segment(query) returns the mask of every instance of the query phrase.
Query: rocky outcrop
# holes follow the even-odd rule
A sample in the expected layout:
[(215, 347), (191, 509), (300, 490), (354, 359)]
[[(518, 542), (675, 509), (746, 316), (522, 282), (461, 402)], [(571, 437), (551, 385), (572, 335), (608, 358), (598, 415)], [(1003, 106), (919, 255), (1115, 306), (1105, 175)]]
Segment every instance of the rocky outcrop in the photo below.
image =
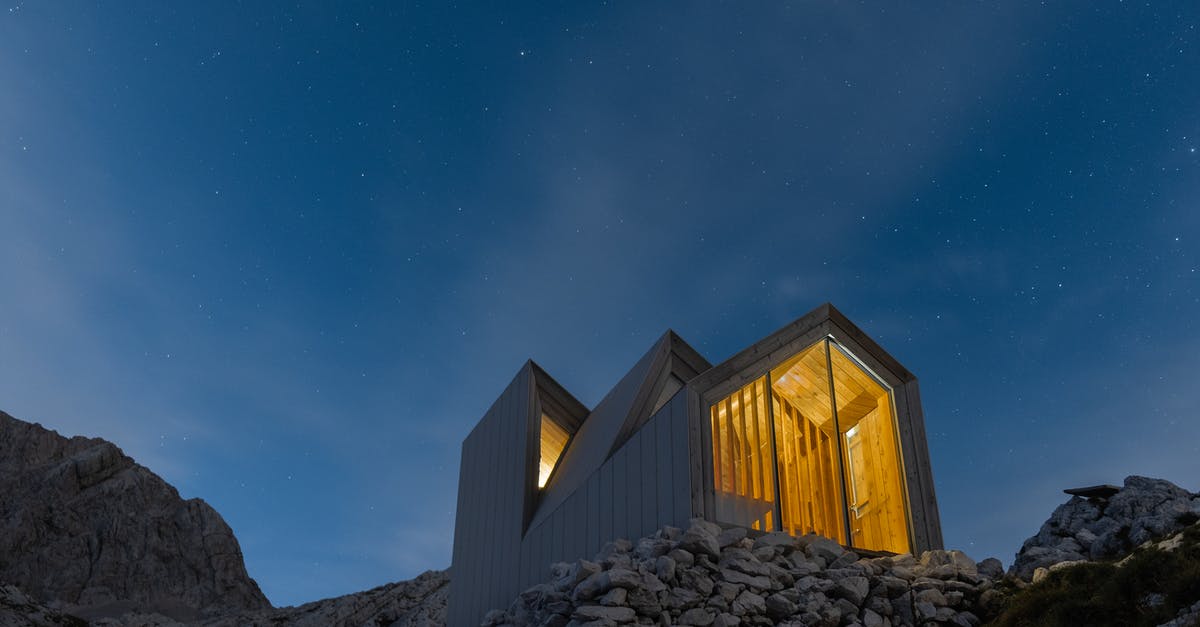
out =
[(296, 627), (443, 627), (446, 623), (446, 606), (449, 588), (449, 571), (428, 571), (411, 580), (388, 584), (368, 591), (317, 601), (299, 606), (254, 612), (242, 612), (199, 622), (194, 627), (275, 627), (281, 625)]
[(156, 613), (175, 620), (189, 620), (241, 611), (270, 608), (268, 601), (246, 571), (239, 545), (230, 528), (214, 509), (199, 499), (182, 500), (174, 488), (107, 441), (80, 437), (67, 438), (36, 424), (24, 423), (0, 411), (0, 584), (15, 584), (29, 598), (87, 619), (137, 612)]
[(1122, 490), (1107, 498), (1084, 498), (1076, 496), (1057, 508), (1036, 535), (1026, 540), (1017, 555), (1009, 573), (1026, 581), (1033, 580), (1040, 569), (1067, 563), (1113, 559), (1124, 555), (1151, 540), (1175, 533), (1200, 519), (1200, 494), (1192, 493), (1168, 481), (1137, 476), (1126, 477)]
[(86, 627), (86, 621), (49, 607), (31, 598), (14, 585), (0, 585), (0, 625), (7, 627)]
[(723, 528), (696, 518), (686, 531), (668, 526), (634, 544), (625, 539), (610, 543), (593, 559), (553, 565), (554, 579), (526, 590), (506, 610), (494, 610), (485, 617), (484, 625), (611, 625), (641, 622), (674, 625), (729, 627), (736, 625), (863, 625), (869, 627), (923, 624), (974, 626), (997, 609), (1001, 594), (994, 586), (1003, 569), (994, 558), (977, 564), (960, 551), (930, 551), (917, 558), (910, 555), (865, 558), (825, 538), (814, 535), (795, 537), (779, 532), (751, 537), (745, 528)]

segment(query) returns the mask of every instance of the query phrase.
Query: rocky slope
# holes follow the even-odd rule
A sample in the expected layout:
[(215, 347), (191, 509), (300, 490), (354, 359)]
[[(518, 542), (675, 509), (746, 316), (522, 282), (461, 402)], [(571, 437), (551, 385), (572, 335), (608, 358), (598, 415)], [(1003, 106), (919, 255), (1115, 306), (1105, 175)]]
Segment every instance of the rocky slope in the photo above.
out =
[(827, 539), (811, 535), (798, 538), (778, 533), (762, 535), (739, 528), (724, 528), (696, 518), (686, 531), (668, 526), (634, 544), (624, 539), (608, 544), (594, 559), (554, 565), (554, 579), (526, 590), (508, 607), (489, 612), (484, 622), (487, 626), (536, 625), (540, 626), (646, 624), (728, 627), (736, 625), (807, 625), (838, 626), (945, 625), (972, 626), (995, 620), (998, 625), (1054, 624), (1200, 626), (1200, 496), (1166, 481), (1133, 476), (1107, 497), (1074, 498), (1057, 509), (1037, 534), (1024, 544), (1008, 576), (995, 558), (976, 563), (960, 551), (930, 551), (922, 556), (863, 557)]
[(450, 581), (448, 571), (428, 571), (411, 580), (388, 584), (371, 590), (292, 607), (253, 612), (241, 612), (197, 623), (194, 627), (275, 627), (281, 625), (300, 627), (362, 626), (367, 627), (440, 627), (446, 624), (446, 606)]
[(15, 585), (31, 598), (51, 603), (74, 615), (87, 618), (117, 615), (130, 611), (154, 612), (181, 620), (270, 607), (269, 602), (245, 570), (240, 547), (230, 528), (215, 510), (199, 499), (183, 500), (172, 486), (104, 440), (79, 437), (68, 438), (0, 412), (0, 583)]
[(1190, 492), (1168, 481), (1137, 476), (1125, 478), (1124, 487), (1109, 497), (1085, 498), (1076, 496), (1057, 508), (1036, 535), (1027, 539), (1017, 554), (1010, 573), (1026, 581), (1032, 580), (1039, 569), (1062, 563), (1107, 560), (1125, 555), (1150, 540), (1176, 533), (1200, 519), (1200, 494)]
[(996, 580), (1003, 575), (999, 561), (991, 559), (978, 564), (959, 551), (932, 551), (920, 556), (866, 557), (847, 550), (831, 540), (813, 535), (796, 538), (779, 532), (751, 538), (744, 528), (724, 528), (696, 518), (686, 531), (668, 526), (634, 544), (624, 540), (609, 543), (595, 559), (554, 566), (555, 579), (524, 591), (507, 610), (494, 610), (485, 618), (484, 625), (611, 625), (627, 623), (729, 627), (736, 625), (861, 625), (869, 627), (926, 624), (975, 626), (1000, 608)]

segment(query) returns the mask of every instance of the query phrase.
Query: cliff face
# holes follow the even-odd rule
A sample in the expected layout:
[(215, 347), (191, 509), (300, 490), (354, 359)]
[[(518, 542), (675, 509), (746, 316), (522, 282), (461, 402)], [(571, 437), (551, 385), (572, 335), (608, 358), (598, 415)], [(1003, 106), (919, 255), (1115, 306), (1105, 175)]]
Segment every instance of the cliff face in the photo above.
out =
[(1107, 560), (1125, 555), (1150, 540), (1176, 533), (1200, 519), (1200, 493), (1192, 493), (1166, 480), (1135, 476), (1125, 478), (1123, 487), (1110, 496), (1087, 498), (1075, 496), (1055, 510), (1036, 535), (1027, 539), (1017, 554), (1010, 573), (1025, 580), (1033, 579), (1037, 570), (1066, 562)]
[(115, 616), (129, 611), (154, 612), (182, 620), (271, 607), (268, 601), (246, 571), (239, 545), (230, 528), (214, 509), (200, 499), (183, 500), (172, 486), (104, 440), (79, 437), (68, 438), (0, 412), (0, 583), (16, 585), (34, 599), (59, 605), (74, 615), (85, 617)]

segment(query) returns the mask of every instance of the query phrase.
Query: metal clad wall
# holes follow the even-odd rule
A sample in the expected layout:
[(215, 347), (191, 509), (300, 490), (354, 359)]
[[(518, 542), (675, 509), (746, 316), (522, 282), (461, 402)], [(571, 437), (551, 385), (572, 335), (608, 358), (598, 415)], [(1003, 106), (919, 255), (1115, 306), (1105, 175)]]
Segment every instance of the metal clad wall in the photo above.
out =
[(464, 442), (458, 503), (448, 621), (452, 625), (477, 625), (488, 610), (499, 607), (507, 607), (518, 591), (522, 565), (520, 554), (524, 507), (523, 496), (529, 460), (525, 444), (531, 420), (531, 371), (528, 365), (522, 369)]
[(634, 436), (623, 448), (626, 452), (624, 458), (626, 465), (625, 473), (626, 479), (626, 491), (624, 501), (626, 512), (625, 526), (621, 536), (635, 541), (640, 537), (641, 517), (641, 501), (640, 494), (642, 478), (640, 470), (641, 466), (640, 443), (638, 436)]
[(588, 489), (587, 522), (588, 526), (587, 537), (584, 554), (590, 556), (595, 555), (600, 550), (600, 518), (601, 514), (600, 479), (601, 473), (596, 472), (587, 481)]
[(529, 430), (537, 425), (531, 406), (532, 382), (526, 369), (517, 377), (464, 443), (454, 555), (454, 575), (448, 621), (451, 627), (477, 625), (489, 609), (505, 609), (522, 590), (549, 578), (549, 566), (556, 562), (592, 558), (605, 543), (621, 537), (636, 541), (665, 525), (683, 525), (690, 516), (690, 494), (686, 394), (681, 392), (659, 410), (638, 432), (550, 514), (523, 534), (523, 491), (531, 466), (526, 453)]
[(653, 423), (647, 422), (637, 435), (641, 440), (642, 464), (641, 462), (642, 516), (639, 537), (652, 533), (661, 525), (657, 507), (657, 494), (658, 486), (655, 437), (657, 432)]
[(670, 408), (672, 403), (666, 403), (660, 412), (660, 416), (656, 419), (652, 419), (646, 428), (653, 428), (655, 435), (654, 459), (655, 467), (655, 479), (657, 483), (657, 497), (656, 510), (658, 519), (674, 525), (678, 524), (674, 519), (674, 503), (671, 491), (672, 479), (671, 421)]
[(671, 491), (674, 501), (674, 510), (673, 521), (676, 526), (684, 526), (693, 515), (692, 506), (693, 502), (689, 437), (688, 394), (686, 390), (676, 394), (668, 404), (670, 424), (672, 457), (672, 486)]

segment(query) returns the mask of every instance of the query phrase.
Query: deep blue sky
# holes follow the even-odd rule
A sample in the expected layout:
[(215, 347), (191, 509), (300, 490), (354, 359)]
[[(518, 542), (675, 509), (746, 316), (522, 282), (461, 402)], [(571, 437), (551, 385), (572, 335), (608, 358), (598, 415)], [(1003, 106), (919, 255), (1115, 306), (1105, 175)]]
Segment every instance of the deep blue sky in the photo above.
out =
[(1200, 6), (1196, 3), (885, 3), (703, 3), (690, 8), (638, 2), (379, 6), (351, 4), (34, 3), (6, 0), (0, 11), (0, 409), (61, 431), (108, 438), (181, 489), (216, 506), (240, 537), (249, 570), (275, 604), (292, 604), (371, 587), (449, 564), (461, 439), (529, 356), (591, 407), (668, 326), (716, 363), (824, 301), (832, 301), (919, 376), (947, 545), (1008, 561), (1071, 487), (1148, 473), (1200, 488), (1200, 271)]

